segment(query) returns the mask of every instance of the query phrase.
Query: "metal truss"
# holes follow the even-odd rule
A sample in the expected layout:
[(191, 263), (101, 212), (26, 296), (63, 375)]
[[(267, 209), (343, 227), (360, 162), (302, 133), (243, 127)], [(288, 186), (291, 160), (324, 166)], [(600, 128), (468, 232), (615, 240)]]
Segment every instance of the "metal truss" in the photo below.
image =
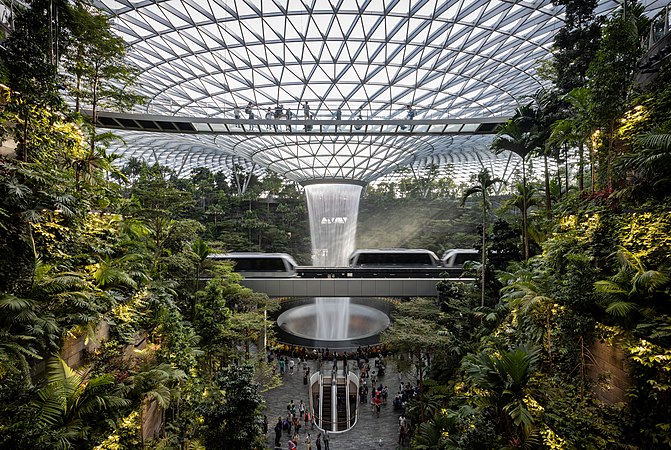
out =
[[(547, 59), (556, 32), (562, 25), (562, 9), (547, 0), (209, 0), (93, 0), (113, 18), (114, 30), (128, 42), (130, 59), (141, 71), (138, 90), (148, 101), (137, 113), (165, 116), (188, 116), (202, 118), (235, 118), (237, 106), (244, 117), (248, 103), (256, 120), (279, 107), (299, 118), (305, 117), (304, 106), (308, 102), (310, 119), (406, 120), (408, 105), (413, 109), (415, 120), (509, 117), (521, 101), (545, 85), (536, 72), (539, 61)], [(429, 161), (473, 163), (491, 158), (500, 160), (487, 150), (492, 138), (478, 136), (441, 139), (431, 136), (400, 136), (359, 137), (334, 136), (252, 137), (221, 136), (209, 139), (201, 136), (190, 151), (192, 164), (229, 164), (235, 156), (261, 164), (298, 182), (310, 178), (344, 177), (371, 181), (403, 165)], [(194, 142), (194, 138), (171, 138), (151, 144), (142, 136), (137, 143), (129, 133), (127, 151), (136, 155), (166, 152), (174, 155), (176, 142)], [(614, 0), (602, 0), (599, 9), (605, 14), (617, 5)], [(660, 0), (643, 1), (654, 7)], [(195, 157), (197, 151), (209, 156)]]

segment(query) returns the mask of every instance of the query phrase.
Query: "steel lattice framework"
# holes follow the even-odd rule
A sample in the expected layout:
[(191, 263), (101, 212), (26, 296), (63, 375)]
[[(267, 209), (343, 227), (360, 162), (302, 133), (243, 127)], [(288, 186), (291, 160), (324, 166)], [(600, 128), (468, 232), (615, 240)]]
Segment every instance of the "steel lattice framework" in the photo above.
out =
[[(405, 119), (407, 105), (412, 105), (416, 119), (510, 116), (520, 101), (544, 86), (536, 72), (539, 61), (547, 58), (556, 31), (562, 26), (562, 11), (549, 0), (245, 0), (98, 0), (94, 2), (113, 18), (115, 31), (128, 42), (131, 61), (141, 69), (138, 92), (147, 97), (147, 103), (138, 112), (153, 115), (233, 118), (235, 106), (243, 109), (251, 101), (254, 117), (264, 118), (269, 108), (274, 111), (278, 104), (302, 119), (302, 105), (307, 101), (313, 118), (331, 119), (339, 109), (343, 119)], [(469, 163), (508, 164), (508, 156), (496, 157), (488, 149), (492, 136), (414, 136), (401, 134), (397, 137), (335, 136), (271, 136), (246, 139), (230, 136), (177, 136), (157, 140), (154, 134), (125, 132), (128, 148), (116, 150), (183, 168), (202, 166), (217, 170), (245, 160), (266, 167), (296, 181), (318, 178), (339, 178), (372, 181), (402, 166), (436, 163)], [(601, 1), (599, 12), (611, 11), (616, 1)], [(643, 2), (655, 9), (659, 0)]]

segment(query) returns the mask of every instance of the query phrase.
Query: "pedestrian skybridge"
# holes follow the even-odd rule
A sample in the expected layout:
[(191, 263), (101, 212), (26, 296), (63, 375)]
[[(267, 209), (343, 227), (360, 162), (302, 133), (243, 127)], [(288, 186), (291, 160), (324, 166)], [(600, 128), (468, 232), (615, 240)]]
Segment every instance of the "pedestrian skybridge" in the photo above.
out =
[(399, 278), (395, 279), (385, 278), (306, 278), (292, 277), (290, 278), (249, 278), (242, 280), (241, 284), (257, 292), (262, 292), (271, 297), (399, 297), (407, 298), (412, 297), (437, 297), (438, 293), (436, 286), (442, 279), (457, 282), (468, 282), (474, 280), (470, 278)]
[(376, 135), (382, 136), (409, 135), (413, 136), (434, 135), (485, 135), (495, 133), (496, 128), (507, 120), (499, 117), (422, 119), (418, 120), (396, 119), (376, 119), (346, 120), (324, 119), (251, 119), (184, 117), (142, 114), (103, 112), (98, 114), (98, 124), (105, 128), (147, 132), (157, 132), (189, 134), (239, 135), (244, 136), (285, 135)]

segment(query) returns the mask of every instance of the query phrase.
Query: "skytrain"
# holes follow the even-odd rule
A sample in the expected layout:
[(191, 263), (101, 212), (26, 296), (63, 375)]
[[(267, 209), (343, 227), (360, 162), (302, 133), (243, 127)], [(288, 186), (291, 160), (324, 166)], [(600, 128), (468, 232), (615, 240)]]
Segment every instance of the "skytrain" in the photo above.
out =
[(290, 254), (283, 253), (237, 252), (222, 254), (212, 254), (208, 258), (215, 261), (229, 261), (234, 263), (234, 270), (246, 278), (284, 278), (297, 276), (304, 278), (372, 278), (418, 278), (450, 276), (457, 276), (461, 275), (464, 258), (477, 260), (477, 251), (468, 249), (456, 249), (446, 252), (441, 260), (433, 252), (423, 249), (412, 249), (395, 248), (391, 249), (360, 249), (353, 252), (348, 260), (348, 267), (329, 267), (299, 266)]

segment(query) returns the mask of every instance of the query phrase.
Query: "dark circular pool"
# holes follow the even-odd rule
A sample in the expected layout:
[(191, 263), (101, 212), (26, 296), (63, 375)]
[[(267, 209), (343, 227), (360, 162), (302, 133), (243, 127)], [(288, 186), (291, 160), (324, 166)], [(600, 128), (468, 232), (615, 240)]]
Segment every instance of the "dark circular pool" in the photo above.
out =
[(379, 343), (379, 334), (390, 325), (389, 315), (390, 304), (379, 299), (357, 299), (352, 301), (342, 298), (335, 299), (313, 298), (289, 302), (276, 319), (278, 330), (277, 338), (281, 342), (311, 347), (324, 347), (334, 349), (342, 349), (355, 348), (361, 345), (374, 345)]

